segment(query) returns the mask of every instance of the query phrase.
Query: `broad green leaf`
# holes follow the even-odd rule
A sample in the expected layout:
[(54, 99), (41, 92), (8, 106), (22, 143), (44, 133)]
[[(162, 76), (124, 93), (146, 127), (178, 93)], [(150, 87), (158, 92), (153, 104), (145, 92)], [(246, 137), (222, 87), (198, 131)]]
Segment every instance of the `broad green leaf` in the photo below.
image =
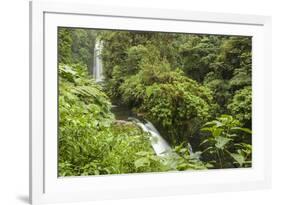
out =
[(239, 165), (241, 168), (245, 162), (245, 159), (243, 155), (242, 154), (230, 153), (230, 154), (233, 158)]
[(231, 141), (231, 139), (219, 136), (215, 138), (216, 144), (215, 142), (215, 146), (219, 149), (224, 149), (224, 148), (226, 145), (227, 144)]
[(252, 134), (252, 131), (250, 129), (246, 128), (237, 127), (233, 127), (232, 130), (239, 130), (245, 132), (249, 134)]

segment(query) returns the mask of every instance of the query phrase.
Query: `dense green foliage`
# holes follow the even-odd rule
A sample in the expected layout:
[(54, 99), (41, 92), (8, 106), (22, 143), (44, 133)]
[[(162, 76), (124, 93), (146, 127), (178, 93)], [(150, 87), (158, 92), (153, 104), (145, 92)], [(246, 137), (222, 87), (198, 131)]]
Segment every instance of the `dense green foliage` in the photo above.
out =
[[(104, 31), (100, 33), (100, 37), (103, 41), (103, 56), (104, 72), (107, 79), (107, 84), (111, 97), (120, 97), (121, 93), (119, 89), (124, 80), (129, 76), (134, 75), (144, 68), (153, 70), (154, 76), (164, 71), (168, 68), (173, 71), (179, 69), (183, 71), (186, 76), (200, 83), (202, 83), (213, 91), (212, 95), (215, 101), (220, 106), (217, 110), (222, 114), (233, 114), (228, 111), (227, 107), (236, 92), (247, 86), (251, 86), (251, 37), (236, 37), (209, 35), (180, 34), (143, 32)], [(159, 69), (153, 69), (158, 66)]]
[(251, 117), (252, 98), (252, 92), (251, 87), (246, 87), (242, 89), (237, 91), (236, 92), (234, 96), (228, 105), (227, 109), (228, 107), (229, 112), (239, 120), (249, 127), (251, 127), (251, 123), (252, 115)]
[(95, 45), (96, 40), (97, 32), (90, 29), (86, 29), (64, 28), (59, 28), (58, 37), (59, 50), (58, 54), (59, 62), (62, 63), (66, 64), (77, 63), (81, 63), (87, 65), (88, 70), (90, 71), (93, 64), (94, 47)]
[[(59, 28), (58, 36), (59, 46), (59, 176), (70, 176), (131, 173), (216, 168), (251, 167), (251, 123), (252, 119), (251, 76), (251, 37), (243, 37), (207, 35), (147, 32), (109, 31), (98, 31), (87, 29)], [(151, 145), (151, 135), (143, 130), (133, 122), (116, 120), (115, 115), (112, 111), (112, 103), (127, 107), (137, 117), (151, 121), (172, 147), (172, 154), (163, 156), (156, 155)], [(102, 59), (104, 79), (103, 83), (96, 83), (91, 76), (94, 53), (94, 46), (97, 41), (102, 42)]]
[[(105, 93), (101, 91), (101, 87), (95, 83), (92, 79), (88, 78), (84, 67), (80, 65), (60, 65), (59, 69), (60, 75), (60, 85), (59, 108), (60, 112), (59, 127), (59, 165), (60, 175), (90, 175), (120, 173), (126, 173), (148, 171), (160, 171), (165, 168), (161, 163), (159, 158), (154, 154), (149, 142), (148, 135), (133, 124), (118, 124), (114, 123), (114, 117), (110, 111), (111, 104)], [(145, 169), (145, 166), (140, 164), (140, 160), (144, 157), (139, 153), (145, 151), (151, 155), (148, 159), (150, 166)]]
[[(162, 69), (158, 67), (147, 66), (148, 70), (143, 70), (136, 75), (128, 78), (125, 81), (120, 88), (124, 102), (134, 106), (136, 110), (135, 111), (143, 115), (143, 117), (152, 121), (161, 126), (163, 132), (165, 132), (166, 136), (170, 142), (179, 143), (183, 142), (185, 138), (189, 137), (194, 131), (199, 122), (205, 121), (210, 115), (212, 104), (212, 98), (210, 94), (210, 90), (200, 85), (193, 80), (182, 75), (181, 70), (162, 72), (158, 75), (154, 75), (154, 69)], [(154, 79), (149, 82), (151, 78)]]
[[(173, 66), (178, 66), (179, 54), (176, 53), (176, 48), (180, 46), (175, 42), (174, 38), (178, 39), (183, 36), (178, 35), (151, 33), (110, 32), (103, 32), (102, 37), (104, 43), (103, 54), (103, 60), (105, 72), (107, 79), (105, 83), (108, 89), (108, 92), (112, 98), (121, 98), (123, 103), (134, 109), (137, 113), (152, 121), (159, 126), (170, 142), (179, 143), (193, 134), (199, 129), (198, 125), (209, 118), (215, 105), (212, 99), (212, 94), (211, 90), (185, 75), (181, 69)], [(167, 41), (175, 46), (170, 46)], [(107, 62), (115, 62), (111, 65)]]
[(94, 175), (107, 174), (113, 174), (164, 171), (174, 170), (199, 169), (205, 168), (204, 163), (199, 160), (194, 158), (188, 153), (182, 153), (181, 157), (176, 157), (172, 159), (163, 157), (156, 156), (150, 144), (149, 134), (144, 132), (133, 123), (115, 121), (113, 115), (110, 110), (111, 106), (109, 99), (102, 90), (101, 86), (97, 84), (91, 79), (87, 75), (85, 66), (74, 64), (70, 66), (62, 64), (59, 67), (59, 85), (60, 89), (59, 102), (59, 176), (66, 176)]

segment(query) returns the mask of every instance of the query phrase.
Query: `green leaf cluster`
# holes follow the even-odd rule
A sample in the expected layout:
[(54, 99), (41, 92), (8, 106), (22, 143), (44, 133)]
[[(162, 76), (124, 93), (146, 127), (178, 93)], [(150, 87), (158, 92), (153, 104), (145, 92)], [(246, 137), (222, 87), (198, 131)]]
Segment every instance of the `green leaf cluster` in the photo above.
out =
[(215, 168), (224, 168), (243, 167), (247, 167), (251, 166), (251, 155), (252, 151), (251, 140), (251, 135), (252, 133), (250, 129), (241, 127), (241, 123), (239, 121), (228, 115), (223, 115), (214, 120), (206, 123), (201, 130), (208, 133), (208, 134), (204, 136), (204, 139), (201, 143), (202, 148), (204, 149), (203, 154), (205, 161), (212, 162)]

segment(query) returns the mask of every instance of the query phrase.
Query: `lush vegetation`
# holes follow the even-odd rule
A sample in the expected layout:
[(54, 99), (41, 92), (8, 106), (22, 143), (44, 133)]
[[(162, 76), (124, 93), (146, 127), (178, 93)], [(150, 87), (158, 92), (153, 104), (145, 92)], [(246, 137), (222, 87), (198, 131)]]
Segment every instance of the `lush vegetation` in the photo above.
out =
[[(59, 103), (60, 116), (59, 127), (59, 170), (61, 176), (95, 175), (104, 174), (115, 174), (139, 172), (145, 172), (175, 170), (183, 170), (193, 168), (205, 168), (204, 164), (195, 158), (190, 157), (187, 151), (179, 147), (175, 150), (181, 154), (181, 157), (171, 158), (163, 158), (156, 156), (150, 144), (149, 136), (133, 123), (127, 123), (115, 121), (113, 115), (110, 111), (111, 105), (109, 99), (102, 90), (101, 86), (97, 84), (87, 76), (86, 68), (78, 64), (69, 66), (62, 63), (59, 67), (59, 73), (60, 79), (59, 84), (60, 88)], [(173, 161), (177, 161), (176, 165)]]
[[(99, 31), (87, 29), (80, 29), (60, 28), (58, 33), (59, 47), (59, 176), (70, 176), (153, 172), (196, 169), (251, 167), (251, 50), (251, 37), (244, 37), (146, 32), (106, 31)], [(160, 156), (155, 153), (151, 144), (151, 134), (145, 132), (134, 122), (117, 120), (115, 114), (112, 110), (112, 103), (119, 106), (125, 106), (137, 117), (151, 121), (162, 135), (171, 145), (173, 154)], [(95, 42), (102, 42), (102, 59), (104, 79), (103, 83), (98, 83), (91, 77)]]

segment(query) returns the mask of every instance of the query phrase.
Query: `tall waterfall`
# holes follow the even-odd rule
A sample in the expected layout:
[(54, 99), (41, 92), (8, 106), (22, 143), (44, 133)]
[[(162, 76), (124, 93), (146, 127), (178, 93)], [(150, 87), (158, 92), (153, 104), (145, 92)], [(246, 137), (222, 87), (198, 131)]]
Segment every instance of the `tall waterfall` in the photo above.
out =
[(102, 46), (102, 42), (98, 40), (97, 41), (95, 45), (94, 51), (93, 68), (93, 76), (96, 81), (96, 82), (100, 82), (103, 81), (103, 69), (101, 55)]

